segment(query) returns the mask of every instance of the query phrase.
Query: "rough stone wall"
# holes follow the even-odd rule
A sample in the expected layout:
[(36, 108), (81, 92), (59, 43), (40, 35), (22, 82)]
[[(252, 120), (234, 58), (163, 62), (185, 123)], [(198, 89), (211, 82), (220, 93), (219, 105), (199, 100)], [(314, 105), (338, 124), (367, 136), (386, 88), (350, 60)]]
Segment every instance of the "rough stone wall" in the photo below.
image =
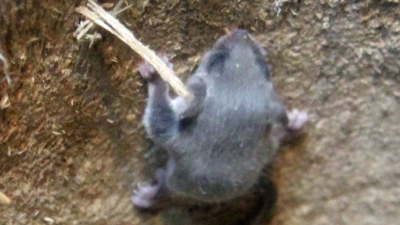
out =
[[(274, 9), (275, 1), (269, 0), (239, 1), (210, 1), (155, 0), (151, 1), (127, 1), (134, 6), (118, 16), (142, 41), (158, 51), (166, 52), (175, 64), (176, 71), (181, 75), (189, 74), (203, 54), (217, 38), (224, 34), (224, 28), (238, 27), (247, 29), (267, 48), (272, 69), (272, 78), (276, 88), (290, 108), (300, 108), (309, 112), (308, 134), (304, 142), (286, 146), (276, 164), (274, 179), (279, 189), (279, 198), (275, 216), (270, 224), (372, 224), (397, 224), (400, 219), (400, 105), (400, 19), (400, 6), (397, 0), (369, 1), (341, 1), (335, 0), (301, 1), (281, 0), (279, 16)], [(72, 36), (81, 18), (74, 10), (82, 1), (2, 0), (0, 4), (0, 53), (8, 59), (12, 86), (8, 85), (0, 71), (0, 192), (11, 198), (11, 205), (0, 199), (0, 224), (180, 224), (187, 223), (187, 214), (181, 212), (173, 214), (175, 220), (168, 218), (172, 214), (144, 215), (134, 211), (129, 198), (135, 182), (143, 180), (144, 163), (150, 160), (143, 151), (146, 147), (141, 120), (146, 98), (145, 87), (135, 69), (140, 58), (116, 38), (101, 29), (95, 29), (103, 37), (90, 48), (87, 40), (79, 43)], [(0, 61), (0, 70), (5, 66)]]

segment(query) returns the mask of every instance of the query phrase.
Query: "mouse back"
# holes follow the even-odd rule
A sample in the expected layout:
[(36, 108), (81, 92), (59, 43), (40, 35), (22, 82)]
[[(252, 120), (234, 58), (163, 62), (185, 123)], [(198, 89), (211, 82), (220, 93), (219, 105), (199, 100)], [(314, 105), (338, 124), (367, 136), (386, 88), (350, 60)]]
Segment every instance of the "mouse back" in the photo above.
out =
[(215, 201), (225, 200), (240, 195), (250, 188), (257, 180), (262, 169), (275, 155), (277, 143), (270, 139), (269, 134), (275, 118), (270, 114), (276, 110), (271, 107), (277, 107), (285, 108), (275, 98), (273, 87), (269, 80), (269, 71), (267, 63), (264, 58), (266, 53), (258, 43), (249, 35), (247, 31), (237, 30), (217, 41), (212, 50), (205, 55), (198, 69), (191, 79), (199, 77), (205, 82), (207, 90), (206, 98), (204, 99), (201, 112), (197, 116), (180, 121), (180, 134), (172, 141), (171, 149), (175, 168), (170, 170), (169, 186), (177, 192), (200, 200)]

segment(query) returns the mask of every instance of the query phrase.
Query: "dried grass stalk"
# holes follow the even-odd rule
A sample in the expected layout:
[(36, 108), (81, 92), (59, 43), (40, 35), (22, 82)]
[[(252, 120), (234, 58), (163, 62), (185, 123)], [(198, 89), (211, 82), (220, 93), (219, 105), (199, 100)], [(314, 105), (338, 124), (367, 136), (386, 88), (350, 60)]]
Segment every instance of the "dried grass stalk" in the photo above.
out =
[(151, 50), (145, 46), (139, 41), (135, 38), (133, 34), (113, 16), (107, 12), (101, 7), (91, 0), (88, 0), (88, 7), (80, 7), (76, 8), (76, 12), (80, 13), (88, 18), (98, 25), (109, 31), (123, 41), (132, 49), (136, 52), (144, 59), (152, 65), (158, 71), (160, 75), (164, 80), (170, 84), (170, 85), (178, 95), (183, 97), (189, 101), (192, 99), (192, 94), (190, 93), (182, 82), (166, 64)]

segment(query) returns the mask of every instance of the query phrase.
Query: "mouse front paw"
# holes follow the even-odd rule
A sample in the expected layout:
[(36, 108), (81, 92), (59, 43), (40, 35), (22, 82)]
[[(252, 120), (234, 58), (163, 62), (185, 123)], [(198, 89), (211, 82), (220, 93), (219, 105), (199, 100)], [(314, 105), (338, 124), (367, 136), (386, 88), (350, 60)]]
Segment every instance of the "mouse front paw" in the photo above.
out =
[[(136, 207), (144, 209), (153, 208), (157, 208), (156, 203), (158, 203), (159, 198), (163, 191), (162, 192), (161, 188), (165, 182), (165, 179), (166, 173), (165, 169), (159, 168), (158, 170), (157, 168), (155, 175), (157, 180), (157, 184), (151, 185), (143, 185), (139, 183), (138, 183), (137, 187), (134, 191), (134, 195), (131, 198), (132, 202)], [(165, 191), (165, 188), (162, 189)]]
[[(152, 81), (159, 77), (159, 75), (155, 68), (148, 62), (146, 61), (143, 62), (138, 65), (138, 70), (142, 77), (144, 79), (147, 81)], [(159, 58), (171, 69), (173, 69), (173, 64), (170, 62), (169, 61), (167, 56), (163, 54), (158, 54)]]
[(288, 118), (289, 120), (288, 125), (288, 129), (293, 130), (297, 130), (301, 128), (307, 120), (308, 116), (306, 112), (304, 111), (300, 111), (297, 109), (293, 109), (293, 110), (287, 113)]
[(132, 201), (135, 206), (141, 208), (149, 208), (153, 205), (154, 199), (156, 195), (159, 190), (159, 185), (144, 185), (138, 184), (137, 189), (134, 190), (134, 194), (131, 198)]

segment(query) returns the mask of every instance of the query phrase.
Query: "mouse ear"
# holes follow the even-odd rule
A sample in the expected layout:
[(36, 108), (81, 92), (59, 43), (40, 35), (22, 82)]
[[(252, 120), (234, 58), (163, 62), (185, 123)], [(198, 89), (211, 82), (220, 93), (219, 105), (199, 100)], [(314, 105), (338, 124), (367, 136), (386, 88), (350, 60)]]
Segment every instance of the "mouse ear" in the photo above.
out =
[(203, 104), (207, 94), (207, 86), (204, 80), (200, 77), (194, 76), (196, 77), (193, 77), (189, 80), (188, 85), (189, 90), (193, 93), (194, 97), (187, 105), (188, 105), (186, 109), (181, 113), (178, 116), (179, 119), (184, 119), (196, 117), (201, 111), (203, 107)]

